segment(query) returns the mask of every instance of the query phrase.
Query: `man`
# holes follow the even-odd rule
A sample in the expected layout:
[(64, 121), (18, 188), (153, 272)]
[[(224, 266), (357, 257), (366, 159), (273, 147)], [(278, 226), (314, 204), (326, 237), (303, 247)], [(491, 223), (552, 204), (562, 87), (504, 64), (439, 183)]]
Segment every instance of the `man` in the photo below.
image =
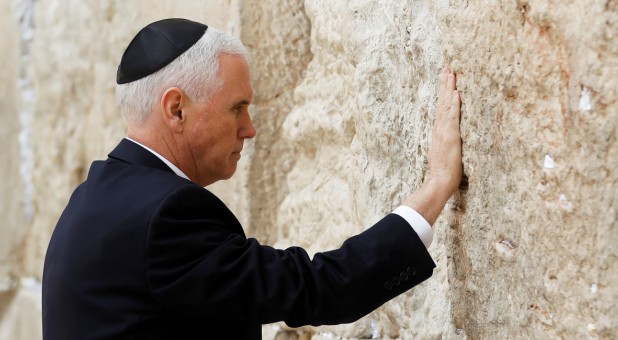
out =
[(432, 238), (431, 228), (451, 194), (457, 189), (462, 173), (459, 126), (460, 102), (455, 86), (455, 76), (445, 69), (441, 77), (439, 100), (430, 154), (430, 172), (427, 182), (395, 211), (364, 232), (347, 240), (339, 249), (316, 254), (312, 260), (301, 248), (277, 250), (246, 237), (240, 224), (223, 203), (203, 187), (233, 175), (245, 141), (257, 135), (248, 111), (253, 95), (244, 48), (235, 38), (199, 23), (181, 19), (168, 19), (150, 24), (140, 31), (127, 48), (118, 68), (117, 91), (121, 107), (128, 122), (128, 138), (121, 141), (105, 161), (94, 161), (85, 180), (74, 192), (53, 233), (47, 253), (43, 278), (43, 330), (45, 339), (261, 339), (261, 324), (282, 321), (291, 326), (333, 324), (352, 322), (431, 276), (434, 264), (426, 249)]

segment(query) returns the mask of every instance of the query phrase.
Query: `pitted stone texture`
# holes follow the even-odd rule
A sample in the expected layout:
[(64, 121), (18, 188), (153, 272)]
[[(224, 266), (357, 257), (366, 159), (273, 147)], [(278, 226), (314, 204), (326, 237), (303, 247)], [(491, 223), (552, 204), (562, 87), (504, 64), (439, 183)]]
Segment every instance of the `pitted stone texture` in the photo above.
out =
[(3, 37), (0, 41), (0, 66), (0, 101), (1, 105), (0, 110), (0, 134), (3, 145), (0, 155), (0, 218), (0, 291), (11, 286), (15, 274), (15, 268), (19, 265), (21, 253), (19, 251), (23, 246), (23, 241), (28, 224), (26, 211), (25, 178), (22, 174), (22, 152), (20, 140), (27, 137), (21, 125), (23, 100), (20, 88), (20, 80), (27, 65), (21, 65), (22, 60), (27, 61), (25, 47), (21, 40), (18, 15), (9, 2), (0, 2), (0, 11), (2, 18), (0, 22), (0, 29), (3, 33)]
[(249, 59), (255, 96), (251, 110), (254, 124), (258, 132), (254, 141), (246, 143), (254, 149), (247, 155), (253, 159), (248, 166), (247, 191), (239, 194), (248, 196), (248, 210), (250, 217), (245, 227), (249, 234), (258, 236), (263, 243), (271, 244), (286, 235), (292, 227), (277, 222), (277, 212), (288, 192), (286, 177), (297, 158), (289, 156), (296, 154), (289, 144), (282, 142), (282, 125), (292, 109), (295, 101), (294, 91), (305, 75), (307, 66), (312, 58), (309, 39), (310, 25), (302, 0), (269, 1), (245, 0), (240, 7), (240, 15), (242, 22), (241, 39), (251, 54)]
[(42, 327), (40, 319), (42, 311), (41, 308), (41, 287), (35, 280), (30, 278), (22, 281), (15, 289), (9, 290), (0, 290), (0, 340), (33, 340), (42, 338)]
[[(509, 2), (492, 6), (470, 6), (460, 11), (452, 7), (453, 19), (443, 20), (443, 41), (449, 41), (445, 56), (459, 73), (465, 102), (463, 129), (465, 171), (470, 178), (470, 189), (460, 197), (463, 208), (449, 223), (451, 227), (446, 243), (453, 260), (449, 268), (449, 280), (451, 284), (453, 322), (471, 338), (510, 337), (518, 327), (522, 338), (580, 337), (609, 337), (618, 328), (618, 311), (612, 301), (616, 301), (616, 248), (608, 245), (618, 241), (616, 226), (616, 187), (618, 176), (615, 171), (617, 107), (615, 98), (618, 82), (618, 55), (616, 47), (607, 45), (608, 32), (616, 33), (618, 13), (597, 2), (530, 1), (526, 2)], [(546, 166), (544, 160), (548, 156), (555, 161), (555, 167)], [(589, 105), (580, 105), (586, 93), (590, 92)], [(593, 294), (591, 289), (594, 285), (605, 288)], [(590, 331), (589, 324), (595, 324), (596, 334)]]
[[(616, 287), (616, 221), (616, 144), (618, 56), (614, 43), (618, 16), (613, 2), (508, 1), (504, 2), (470, 1), (455, 4), (449, 1), (378, 2), (374, 1), (307, 1), (304, 8), (311, 23), (311, 50), (314, 56), (294, 94), (294, 106), (283, 122), (280, 143), (290, 145), (292, 164), (286, 176), (285, 193), (269, 235), (277, 234), (276, 246), (301, 245), (313, 252), (337, 247), (347, 237), (362, 230), (390, 210), (422, 183), (427, 167), (425, 159), (430, 139), (440, 66), (449, 64), (458, 74), (463, 101), (464, 168), (470, 187), (456, 194), (436, 226), (436, 238), (430, 250), (439, 265), (432, 279), (351, 326), (323, 327), (318, 330), (346, 337), (382, 336), (408, 338), (500, 338), (609, 337), (617, 332)], [(547, 157), (554, 161), (554, 167), (544, 165)]]
[[(435, 100), (435, 79), (442, 61), (439, 37), (434, 30), (437, 24), (430, 14), (431, 4), (408, 8), (401, 3), (379, 4), (372, 2), (336, 2), (316, 1), (306, 3), (307, 15), (312, 23), (311, 47), (313, 57), (303, 81), (295, 90), (295, 106), (283, 125), (283, 143), (293, 145), (295, 163), (287, 177), (287, 185), (289, 192), (279, 210), (277, 221), (283, 226), (295, 226), (276, 244), (280, 246), (301, 245), (314, 252), (338, 247), (347, 237), (363, 230), (399, 204), (402, 199), (422, 183), (426, 149), (431, 126), (429, 109)], [(322, 327), (316, 330), (346, 337), (401, 336), (420, 320), (431, 325), (428, 317), (441, 327), (428, 327), (417, 334), (438, 334), (455, 329), (449, 324), (447, 286), (440, 285), (428, 291), (420, 287), (394, 300), (355, 324), (333, 327)], [(407, 29), (413, 24), (426, 47), (423, 55), (416, 55), (417, 63), (413, 64)], [(445, 260), (436, 256), (441, 268), (436, 271), (434, 279), (446, 284)], [(444, 247), (437, 243), (432, 250), (439, 255), (445, 252)], [(413, 17), (407, 15), (414, 10), (428, 15)], [(421, 310), (432, 301), (436, 309)]]

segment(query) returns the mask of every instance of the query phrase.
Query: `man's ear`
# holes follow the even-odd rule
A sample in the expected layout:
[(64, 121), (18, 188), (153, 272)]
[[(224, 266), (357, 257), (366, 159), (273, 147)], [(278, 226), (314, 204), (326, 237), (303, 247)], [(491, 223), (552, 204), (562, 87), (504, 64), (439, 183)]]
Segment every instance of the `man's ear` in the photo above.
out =
[(182, 110), (187, 99), (185, 93), (180, 89), (176, 87), (171, 87), (164, 92), (161, 98), (161, 106), (163, 118), (167, 126), (175, 132), (179, 132), (183, 130), (184, 123), (186, 120)]

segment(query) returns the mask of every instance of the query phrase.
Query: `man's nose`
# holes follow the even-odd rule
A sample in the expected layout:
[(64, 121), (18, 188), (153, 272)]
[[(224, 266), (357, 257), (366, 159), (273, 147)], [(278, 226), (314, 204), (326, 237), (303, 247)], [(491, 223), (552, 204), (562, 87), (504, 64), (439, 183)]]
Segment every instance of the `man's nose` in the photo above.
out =
[(249, 139), (255, 137), (257, 132), (253, 124), (250, 114), (247, 111), (246, 117), (243, 122), (239, 131), (239, 137), (241, 138), (245, 138)]

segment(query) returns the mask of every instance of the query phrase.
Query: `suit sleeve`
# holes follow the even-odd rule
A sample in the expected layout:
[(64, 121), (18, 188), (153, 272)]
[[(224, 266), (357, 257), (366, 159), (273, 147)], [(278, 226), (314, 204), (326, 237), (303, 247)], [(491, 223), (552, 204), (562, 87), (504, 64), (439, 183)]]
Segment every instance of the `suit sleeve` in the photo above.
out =
[(430, 277), (435, 265), (422, 242), (407, 222), (398, 215), (390, 214), (364, 232), (345, 241), (339, 249), (318, 253), (311, 260), (304, 249), (296, 247), (281, 250), (260, 244), (254, 239), (248, 239), (230, 227), (229, 211), (220, 201), (212, 199), (204, 188), (185, 186), (175, 190), (164, 199), (152, 217), (146, 241), (146, 272), (149, 288), (155, 297), (164, 307), (189, 316), (204, 316), (221, 319), (267, 323), (283, 321), (292, 326), (348, 323), (357, 320), (389, 300)]

